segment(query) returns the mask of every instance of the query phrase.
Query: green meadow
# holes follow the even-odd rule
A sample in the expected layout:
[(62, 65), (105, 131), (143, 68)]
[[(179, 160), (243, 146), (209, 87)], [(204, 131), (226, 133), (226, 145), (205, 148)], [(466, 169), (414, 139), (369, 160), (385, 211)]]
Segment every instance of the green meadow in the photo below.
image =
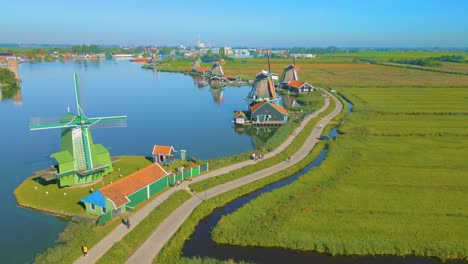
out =
[[(304, 250), (312, 250), (333, 254), (357, 255), (380, 254), (434, 256), (443, 259), (468, 259), (468, 143), (468, 88), (402, 87), (360, 87), (356, 86), (336, 89), (354, 104), (354, 112), (346, 118), (339, 128), (342, 135), (329, 144), (329, 155), (320, 167), (312, 170), (293, 184), (259, 197), (231, 215), (223, 217), (211, 233), (215, 242), (249, 246), (283, 247)], [(455, 75), (446, 74), (447, 82)]]

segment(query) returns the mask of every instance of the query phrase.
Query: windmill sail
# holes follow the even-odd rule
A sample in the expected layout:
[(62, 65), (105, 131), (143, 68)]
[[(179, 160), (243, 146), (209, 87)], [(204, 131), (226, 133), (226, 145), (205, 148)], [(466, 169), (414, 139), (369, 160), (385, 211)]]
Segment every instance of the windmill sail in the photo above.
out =
[[(90, 132), (90, 128), (109, 127), (122, 127), (126, 126), (127, 116), (115, 116), (88, 118), (85, 114), (82, 105), (77, 75), (74, 74), (75, 95), (77, 110), (77, 115), (69, 112), (60, 118), (40, 118), (36, 117), (31, 119), (29, 126), (31, 130), (62, 128), (62, 151), (51, 155), (59, 162), (59, 171), (56, 176), (59, 181), (61, 186), (65, 186), (91, 182), (112, 171), (112, 165), (109, 153), (102, 145), (94, 144)], [(72, 170), (70, 170), (70, 162), (73, 162)], [(71, 171), (75, 173), (76, 177), (72, 177)]]

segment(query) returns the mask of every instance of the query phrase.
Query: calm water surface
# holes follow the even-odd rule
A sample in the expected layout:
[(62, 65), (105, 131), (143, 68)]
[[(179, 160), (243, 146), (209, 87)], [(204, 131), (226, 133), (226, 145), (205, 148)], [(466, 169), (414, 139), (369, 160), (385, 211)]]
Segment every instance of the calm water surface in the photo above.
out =
[(21, 91), (14, 99), (4, 96), (0, 102), (0, 175), (3, 179), (0, 189), (0, 206), (2, 213), (0, 220), (0, 258), (3, 263), (20, 263), (31, 262), (35, 254), (51, 246), (67, 223), (56, 217), (17, 207), (12, 191), (26, 178), (32, 175), (34, 171), (48, 167), (53, 163), (50, 154), (60, 149), (60, 130), (28, 131), (29, 118), (34, 116), (57, 117), (65, 114), (68, 106), (72, 112), (76, 112), (73, 84), (73, 73), (78, 73), (85, 113), (89, 117), (116, 115), (128, 115), (128, 127), (124, 128), (98, 129), (92, 130), (94, 141), (102, 144), (110, 149), (111, 155), (150, 155), (153, 144), (173, 145), (176, 150), (187, 149), (187, 155), (204, 159), (239, 153), (253, 148), (253, 137), (247, 133), (236, 133), (232, 126), (232, 111), (247, 108), (243, 99), (248, 92), (250, 87), (228, 87), (222, 90), (213, 90), (208, 87), (199, 89), (192, 77), (173, 73), (157, 73), (141, 69), (140, 65), (125, 61), (106, 61), (82, 63), (54, 63), (24, 64), (20, 65), (20, 74), (23, 81)]

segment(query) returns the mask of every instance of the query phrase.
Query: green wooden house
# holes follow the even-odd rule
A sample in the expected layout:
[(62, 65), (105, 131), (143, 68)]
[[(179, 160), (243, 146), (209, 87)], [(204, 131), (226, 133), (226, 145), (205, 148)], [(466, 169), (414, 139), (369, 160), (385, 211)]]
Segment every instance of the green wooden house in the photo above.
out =
[(287, 122), (289, 119), (289, 114), (285, 108), (274, 103), (266, 100), (261, 102), (254, 104), (249, 107), (250, 113), (250, 120), (255, 123), (256, 122), (270, 122), (274, 121), (279, 122)]

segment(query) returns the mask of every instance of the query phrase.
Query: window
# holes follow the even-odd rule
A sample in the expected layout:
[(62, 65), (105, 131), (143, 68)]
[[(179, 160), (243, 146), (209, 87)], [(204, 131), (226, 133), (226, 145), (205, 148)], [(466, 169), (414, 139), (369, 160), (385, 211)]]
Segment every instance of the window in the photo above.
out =
[(104, 215), (107, 211), (106, 210), (106, 209), (107, 208), (102, 207), (101, 210)]
[(91, 210), (95, 211), (95, 205), (93, 204), (91, 204)]

